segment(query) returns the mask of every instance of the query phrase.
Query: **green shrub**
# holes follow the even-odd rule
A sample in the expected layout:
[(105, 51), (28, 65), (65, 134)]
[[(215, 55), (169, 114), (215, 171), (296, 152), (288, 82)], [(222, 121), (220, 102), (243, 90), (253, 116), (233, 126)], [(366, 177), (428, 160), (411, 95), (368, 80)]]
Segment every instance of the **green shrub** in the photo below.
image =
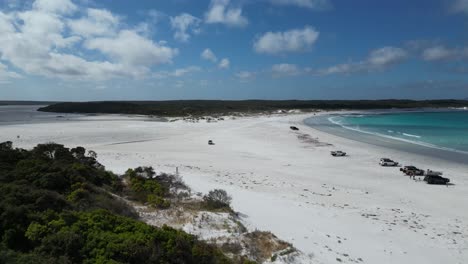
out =
[(150, 206), (161, 209), (165, 209), (170, 207), (170, 202), (167, 200), (159, 196), (152, 194), (151, 194), (147, 196), (147, 201)]
[[(70, 150), (62, 145), (51, 143), (39, 145), (31, 151), (13, 148), (12, 143), (0, 143), (0, 263), (24, 263), (28, 264), (57, 263), (187, 263), (233, 263), (214, 246), (198, 241), (196, 237), (167, 227), (157, 228), (135, 220), (137, 216), (130, 206), (105, 190), (123, 187), (120, 178), (107, 171), (94, 160), (95, 155), (84, 156), (85, 150), (81, 147)], [(129, 171), (133, 178), (135, 187), (143, 194), (142, 198), (158, 208), (167, 208), (170, 204), (165, 197), (169, 195), (168, 189), (155, 179), (146, 179)]]
[(213, 209), (215, 209), (230, 208), (230, 204), (232, 199), (227, 193), (225, 190), (219, 189), (213, 189), (215, 190), (211, 190), (208, 194), (203, 197), (204, 202), (205, 202), (207, 207)]

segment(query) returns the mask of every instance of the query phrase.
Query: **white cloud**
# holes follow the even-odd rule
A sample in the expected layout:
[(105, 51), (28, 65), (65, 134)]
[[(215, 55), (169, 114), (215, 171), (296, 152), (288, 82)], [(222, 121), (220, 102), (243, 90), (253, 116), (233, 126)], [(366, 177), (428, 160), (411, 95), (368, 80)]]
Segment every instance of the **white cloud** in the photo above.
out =
[(186, 68), (176, 69), (172, 74), (172, 76), (176, 77), (180, 77), (190, 73), (197, 72), (201, 71), (201, 68), (197, 66), (191, 66)]
[(273, 74), (273, 76), (277, 77), (284, 76), (292, 76), (297, 75), (302, 73), (302, 71), (297, 65), (293, 64), (290, 64), (284, 63), (282, 64), (277, 64), (273, 65), (271, 70)]
[(204, 50), (201, 54), (201, 58), (203, 58), (203, 59), (211, 61), (211, 62), (216, 63), (218, 59), (214, 53), (209, 49), (208, 48)]
[(442, 61), (459, 60), (463, 59), (468, 58), (468, 48), (461, 49), (459, 48), (452, 48), (452, 49), (444, 47), (439, 45), (440, 46), (435, 46), (427, 48), (422, 51), (422, 56), (423, 60), (428, 61)]
[(173, 49), (164, 45), (165, 44), (155, 43), (151, 40), (138, 35), (136, 32), (128, 30), (123, 30), (115, 37), (108, 37), (96, 38), (88, 40), (84, 44), (86, 48), (97, 50), (111, 57), (115, 60), (120, 61), (125, 64), (132, 65), (139, 65), (148, 66), (171, 62), (173, 57), (177, 55), (178, 51), (177, 49)]
[(200, 30), (199, 26), (202, 20), (198, 18), (186, 13), (183, 13), (178, 16), (170, 18), (171, 27), (175, 30), (174, 37), (177, 40), (182, 42), (186, 42), (190, 39), (190, 35), (189, 32), (196, 34), (197, 34), (201, 31)]
[(226, 58), (223, 58), (220, 62), (218, 66), (221, 69), (228, 69), (230, 66), (230, 60)]
[(77, 8), (75, 4), (73, 4), (71, 0), (35, 0), (33, 4), (33, 8), (40, 11), (53, 13), (58, 14), (69, 14), (77, 10)]
[(155, 24), (156, 24), (165, 19), (168, 16), (163, 12), (162, 12), (158, 10), (152, 9), (147, 12), (151, 22)]
[(455, 52), (446, 48), (442, 46), (438, 46), (434, 47), (428, 48), (424, 50), (422, 55), (424, 60), (429, 61), (435, 61), (451, 59), (455, 54)]
[(112, 35), (116, 34), (116, 31), (120, 22), (120, 17), (113, 15), (109, 10), (89, 8), (87, 11), (87, 16), (79, 19), (70, 19), (68, 23), (71, 30), (74, 34), (80, 35), (86, 37), (108, 35)]
[(271, 0), (269, 1), (273, 4), (280, 5), (290, 5), (295, 6), (321, 10), (330, 8), (332, 6), (330, 1), (328, 0)]
[[(113, 78), (127, 77), (138, 78), (146, 76), (151, 72), (151, 66), (163, 63), (170, 63), (178, 51), (169, 47), (164, 42), (155, 42), (133, 30), (122, 29), (126, 25), (121, 25), (120, 20), (117, 16), (108, 11), (99, 9), (88, 9), (84, 17), (74, 13), (78, 7), (68, 0), (35, 0), (29, 10), (13, 11), (6, 13), (0, 11), (0, 58), (26, 73), (54, 78), (89, 80), (105, 80)], [(90, 54), (89, 49), (97, 51)], [(88, 25), (82, 21), (89, 21)], [(91, 57), (100, 59), (88, 59)]]
[(319, 36), (319, 32), (307, 25), (304, 29), (295, 29), (283, 32), (268, 32), (261, 36), (255, 41), (254, 46), (255, 51), (259, 53), (272, 54), (278, 54), (290, 52), (298, 52), (310, 49), (317, 40)]
[(230, 0), (211, 0), (210, 4), (209, 9), (205, 14), (205, 22), (211, 24), (216, 23), (220, 23), (235, 27), (245, 27), (248, 23), (248, 19), (242, 15), (242, 10), (239, 6), (235, 8), (230, 6)]
[(160, 79), (162, 78), (173, 77), (181, 77), (191, 73), (203, 71), (202, 70), (200, 67), (196, 66), (190, 66), (188, 67), (176, 69), (172, 71), (165, 71), (157, 72), (153, 74), (153, 77)]
[(8, 70), (8, 67), (0, 62), (0, 82), (4, 82), (9, 80), (12, 79), (17, 79), (22, 77), (21, 75), (15, 72), (11, 71)]
[(406, 51), (400, 48), (394, 47), (385, 47), (371, 51), (368, 57), (364, 60), (356, 62), (345, 63), (336, 65), (323, 69), (314, 72), (320, 75), (341, 74), (348, 74), (360, 72), (370, 72), (382, 70), (386, 69), (394, 65), (402, 62), (407, 59), (408, 55)]
[(468, 0), (454, 0), (452, 4), (451, 9), (453, 12), (457, 12), (468, 14)]
[(387, 46), (376, 50), (373, 50), (368, 58), (367, 63), (370, 65), (377, 67), (386, 67), (400, 62), (408, 57), (408, 55), (406, 51), (400, 48)]
[(42, 65), (32, 65), (38, 68), (32, 68), (31, 72), (45, 76), (52, 77), (57, 77), (67, 79), (72, 79), (85, 80), (89, 79), (94, 80), (104, 80), (114, 78), (124, 77), (139, 78), (147, 74), (149, 70), (144, 67), (127, 67), (129, 66), (118, 63), (113, 63), (105, 61), (88, 61), (74, 55), (66, 54), (50, 53), (46, 61), (45, 59)]
[(247, 81), (254, 79), (256, 74), (254, 72), (246, 71), (242, 71), (235, 74), (235, 76), (239, 79), (244, 82)]

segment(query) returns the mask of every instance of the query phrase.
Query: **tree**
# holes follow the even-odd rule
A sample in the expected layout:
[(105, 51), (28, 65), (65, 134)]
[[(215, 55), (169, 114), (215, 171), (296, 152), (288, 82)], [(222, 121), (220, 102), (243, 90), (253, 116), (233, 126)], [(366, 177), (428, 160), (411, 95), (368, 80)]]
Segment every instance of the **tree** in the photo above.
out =
[(90, 158), (97, 159), (97, 153), (95, 151), (91, 150), (89, 150), (88, 153), (88, 155)]
[(215, 190), (211, 190), (208, 194), (203, 197), (203, 199), (209, 208), (216, 209), (226, 208), (230, 208), (230, 204), (232, 199), (227, 193), (225, 190), (219, 189), (213, 189)]
[(0, 149), (1, 151), (12, 150), (12, 147), (13, 145), (11, 141), (8, 141), (0, 143)]
[(79, 146), (75, 148), (73, 148), (70, 150), (74, 157), (78, 159), (82, 159), (85, 155), (86, 149), (80, 146)]

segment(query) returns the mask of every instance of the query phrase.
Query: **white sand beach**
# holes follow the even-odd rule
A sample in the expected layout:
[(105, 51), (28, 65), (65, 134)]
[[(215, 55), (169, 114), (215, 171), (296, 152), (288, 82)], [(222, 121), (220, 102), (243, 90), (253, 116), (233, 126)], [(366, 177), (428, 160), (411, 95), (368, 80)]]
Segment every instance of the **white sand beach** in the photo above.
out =
[[(270, 231), (311, 257), (313, 263), (468, 263), (468, 166), (366, 144), (324, 133), (304, 125), (303, 120), (312, 114), (286, 115), (247, 117), (210, 123), (205, 122), (193, 123), (180, 120), (175, 122), (151, 122), (139, 117), (93, 116), (67, 122), (0, 126), (0, 141), (12, 140), (17, 147), (30, 148), (37, 144), (51, 141), (71, 147), (78, 145), (97, 151), (99, 161), (115, 173), (123, 173), (127, 168), (141, 166), (153, 166), (156, 171), (175, 172), (176, 166), (186, 183), (196, 191), (205, 192), (214, 188), (226, 189), (233, 198), (233, 208), (243, 216), (243, 220), (249, 229)], [(395, 168), (378, 166), (378, 162), (381, 157), (393, 158), (403, 163), (442, 171), (455, 184), (450, 186), (434, 186), (411, 180)], [(329, 153), (336, 148), (350, 153), (349, 157), (333, 158)], [(289, 129), (292, 124), (300, 129), (296, 132)], [(211, 139), (216, 144), (211, 146), (206, 143)]]

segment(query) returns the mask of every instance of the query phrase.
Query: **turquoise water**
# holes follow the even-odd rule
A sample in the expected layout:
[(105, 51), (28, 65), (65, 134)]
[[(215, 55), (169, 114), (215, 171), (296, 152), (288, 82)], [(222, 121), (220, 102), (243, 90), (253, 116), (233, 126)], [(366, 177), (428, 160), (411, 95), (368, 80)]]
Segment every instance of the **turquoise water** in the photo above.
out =
[(407, 142), (426, 146), (430, 147), (463, 152), (468, 152), (468, 111), (445, 111), (441, 112), (415, 112), (393, 113), (369, 114), (354, 114), (328, 117), (330, 121), (345, 128), (360, 132)]

